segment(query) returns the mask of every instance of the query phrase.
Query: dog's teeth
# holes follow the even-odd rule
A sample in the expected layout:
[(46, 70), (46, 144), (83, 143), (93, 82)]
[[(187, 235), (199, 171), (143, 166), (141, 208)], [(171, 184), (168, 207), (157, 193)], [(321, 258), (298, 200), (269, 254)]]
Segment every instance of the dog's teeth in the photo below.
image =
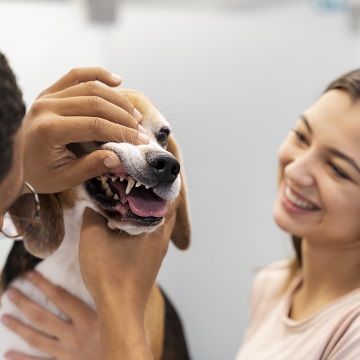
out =
[(139, 181), (137, 181), (135, 185), (135, 187), (139, 187), (143, 184)]
[(112, 182), (114, 182), (119, 178), (115, 176), (116, 177), (111, 177)]
[(120, 199), (118, 195), (116, 194), (115, 193), (113, 197), (115, 200), (119, 200)]
[(146, 185), (144, 185), (147, 190), (148, 188), (149, 190), (150, 186)]
[(101, 181), (103, 185), (107, 184), (107, 178), (105, 177), (101, 177)]
[(110, 197), (113, 195), (113, 194), (109, 186), (106, 188), (106, 195)]
[(127, 187), (125, 193), (128, 194), (129, 194), (131, 190), (135, 184), (134, 178), (133, 180), (130, 176), (128, 179), (128, 182)]
[(117, 228), (114, 224), (109, 221), (108, 222), (108, 227), (113, 230), (116, 230)]
[(121, 182), (125, 180), (125, 178), (119, 177), (119, 178)]

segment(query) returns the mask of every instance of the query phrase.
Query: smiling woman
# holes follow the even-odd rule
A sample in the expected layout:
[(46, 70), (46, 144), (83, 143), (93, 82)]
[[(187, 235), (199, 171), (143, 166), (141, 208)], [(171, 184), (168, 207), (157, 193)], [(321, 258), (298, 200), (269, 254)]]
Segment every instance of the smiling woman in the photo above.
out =
[(287, 359), (291, 358), (302, 359), (357, 359), (360, 351), (360, 168), (360, 70), (355, 70), (332, 82), (316, 102), (303, 113), (280, 147), (278, 155), (278, 190), (273, 209), (273, 214), (277, 225), (292, 236), (296, 254), (294, 259), (273, 264), (259, 272), (255, 281), (252, 294), (252, 315), (249, 328), (236, 360), (249, 359)]

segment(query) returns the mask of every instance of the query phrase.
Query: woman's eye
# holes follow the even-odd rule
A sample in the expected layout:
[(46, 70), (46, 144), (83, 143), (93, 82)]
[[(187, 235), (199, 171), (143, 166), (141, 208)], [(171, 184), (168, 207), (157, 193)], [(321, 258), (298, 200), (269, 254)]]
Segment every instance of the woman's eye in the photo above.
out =
[(157, 141), (161, 144), (163, 145), (166, 144), (170, 133), (170, 130), (167, 128), (161, 128), (157, 135)]
[(293, 130), (296, 136), (300, 141), (306, 143), (304, 144), (308, 144), (308, 141), (306, 137), (299, 131), (294, 129), (295, 130)]
[(330, 167), (332, 168), (336, 175), (344, 179), (350, 179), (348, 175), (341, 169), (335, 165), (331, 163), (329, 163)]

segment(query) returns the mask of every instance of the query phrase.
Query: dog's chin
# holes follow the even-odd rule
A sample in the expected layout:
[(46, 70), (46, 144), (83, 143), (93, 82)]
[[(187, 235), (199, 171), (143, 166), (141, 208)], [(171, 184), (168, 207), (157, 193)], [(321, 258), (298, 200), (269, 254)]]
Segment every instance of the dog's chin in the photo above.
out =
[(140, 185), (129, 178), (110, 175), (100, 177), (89, 180), (85, 183), (85, 189), (92, 202), (94, 202), (98, 211), (108, 219), (108, 226), (114, 230), (121, 230), (133, 235), (155, 231), (161, 224), (168, 209), (168, 205), (166, 201), (158, 196), (149, 188), (144, 185)]
[(131, 235), (139, 235), (141, 234), (154, 232), (163, 222), (162, 220), (158, 225), (154, 226), (144, 226), (136, 225), (128, 223), (114, 223), (112, 219), (108, 219), (108, 225), (111, 230), (118, 231), (123, 231)]

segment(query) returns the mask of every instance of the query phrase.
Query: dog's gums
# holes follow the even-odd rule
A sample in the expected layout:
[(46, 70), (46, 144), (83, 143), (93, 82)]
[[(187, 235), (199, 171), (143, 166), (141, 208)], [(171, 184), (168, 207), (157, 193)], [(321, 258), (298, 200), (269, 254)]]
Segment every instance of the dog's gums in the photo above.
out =
[(153, 193), (152, 189), (138, 181), (134, 180), (129, 174), (125, 173), (117, 174), (109, 173), (109, 174), (86, 181), (86, 188), (89, 195), (94, 198), (97, 204), (109, 218), (116, 221), (136, 222), (144, 226), (153, 226), (159, 224), (167, 211), (167, 202)]

